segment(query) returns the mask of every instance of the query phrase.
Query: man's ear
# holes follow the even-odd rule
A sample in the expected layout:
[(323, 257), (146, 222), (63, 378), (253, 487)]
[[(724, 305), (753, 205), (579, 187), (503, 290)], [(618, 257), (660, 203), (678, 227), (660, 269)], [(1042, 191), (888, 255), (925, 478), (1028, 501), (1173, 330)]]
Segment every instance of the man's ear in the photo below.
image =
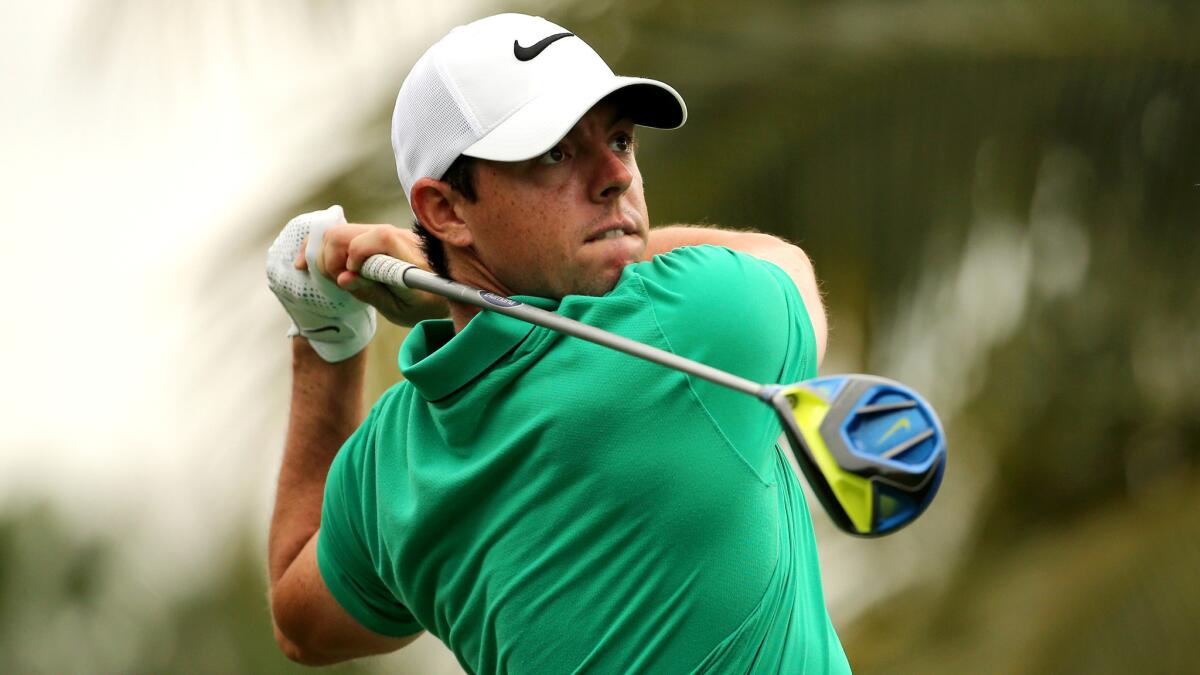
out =
[(445, 243), (457, 247), (469, 247), (473, 242), (473, 236), (468, 225), (461, 217), (457, 207), (463, 198), (450, 187), (448, 183), (425, 177), (415, 182), (411, 191), (411, 204), (415, 215), (422, 226)]

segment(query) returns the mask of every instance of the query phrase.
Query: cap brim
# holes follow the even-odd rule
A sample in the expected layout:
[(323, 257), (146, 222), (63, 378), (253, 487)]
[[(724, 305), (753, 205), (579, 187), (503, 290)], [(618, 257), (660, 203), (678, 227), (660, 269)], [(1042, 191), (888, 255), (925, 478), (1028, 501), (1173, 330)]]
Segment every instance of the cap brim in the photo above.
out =
[(535, 98), (503, 121), (484, 137), (464, 150), (462, 154), (478, 158), (499, 161), (521, 161), (530, 159), (547, 151), (564, 138), (574, 125), (599, 101), (616, 92), (622, 111), (638, 125), (667, 129), (679, 128), (686, 120), (686, 106), (681, 96), (670, 86), (655, 80), (631, 77), (614, 77), (560, 90)]

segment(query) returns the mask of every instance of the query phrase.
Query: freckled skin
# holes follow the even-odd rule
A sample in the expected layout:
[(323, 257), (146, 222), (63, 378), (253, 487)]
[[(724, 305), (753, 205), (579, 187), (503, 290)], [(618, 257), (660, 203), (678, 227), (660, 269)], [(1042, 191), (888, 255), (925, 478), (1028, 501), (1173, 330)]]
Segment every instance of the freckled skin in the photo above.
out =
[[(629, 119), (619, 119), (616, 106), (601, 103), (588, 112), (553, 150), (539, 158), (522, 162), (477, 161), (475, 182), (478, 199), (473, 203), (461, 201), (454, 206), (470, 232), (471, 245), (448, 250), (455, 278), (506, 293), (558, 298), (568, 294), (602, 295), (614, 287), (624, 266), (644, 259), (649, 228), (642, 181), (631, 144), (633, 125)], [(620, 222), (636, 235), (587, 242), (600, 228)]]

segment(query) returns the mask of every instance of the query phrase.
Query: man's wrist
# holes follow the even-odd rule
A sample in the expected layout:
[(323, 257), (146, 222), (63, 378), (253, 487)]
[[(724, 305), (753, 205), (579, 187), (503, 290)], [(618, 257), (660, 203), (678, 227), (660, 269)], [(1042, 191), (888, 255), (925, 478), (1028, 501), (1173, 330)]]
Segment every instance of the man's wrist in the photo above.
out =
[(303, 408), (306, 415), (318, 415), (326, 419), (335, 426), (347, 426), (352, 430), (360, 422), (362, 405), (361, 401), (366, 368), (366, 348), (344, 361), (328, 362), (317, 353), (307, 339), (297, 336), (292, 338), (293, 408)]

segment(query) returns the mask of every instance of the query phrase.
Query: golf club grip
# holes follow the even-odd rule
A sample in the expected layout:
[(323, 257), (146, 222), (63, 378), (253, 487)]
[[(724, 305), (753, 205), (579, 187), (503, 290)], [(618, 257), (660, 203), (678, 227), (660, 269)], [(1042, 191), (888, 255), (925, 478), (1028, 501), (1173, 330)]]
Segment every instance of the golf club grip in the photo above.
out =
[(478, 307), (626, 353), (667, 367), (676, 369), (733, 389), (764, 399), (764, 386), (760, 384), (685, 358), (536, 307), (444, 278), (413, 265), (383, 254), (375, 254), (366, 259), (360, 273), (365, 278), (382, 283), (426, 291), (442, 297)]
[(486, 308), (476, 289), (446, 279), (422, 269), (417, 266), (383, 254), (370, 255), (359, 272), (364, 278), (384, 284), (426, 291), (446, 298)]

